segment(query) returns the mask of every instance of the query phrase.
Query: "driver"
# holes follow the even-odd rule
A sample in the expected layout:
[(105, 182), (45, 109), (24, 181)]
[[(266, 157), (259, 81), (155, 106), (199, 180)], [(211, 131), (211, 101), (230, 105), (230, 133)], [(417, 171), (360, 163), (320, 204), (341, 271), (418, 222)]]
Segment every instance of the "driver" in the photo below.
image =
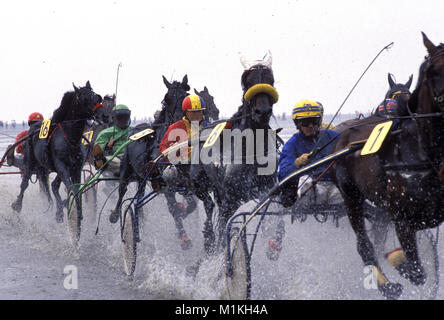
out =
[[(295, 125), (298, 130), (285, 144), (280, 155), (278, 174), (278, 179), (282, 180), (289, 174), (299, 168), (303, 167), (309, 160), (315, 146), (322, 148), (340, 133), (329, 129), (321, 129), (323, 114), (323, 107), (321, 103), (311, 100), (301, 100), (294, 106), (292, 116)], [(325, 189), (326, 194), (318, 198), (316, 203), (323, 199), (321, 202), (329, 202), (329, 200), (335, 200), (339, 196), (339, 192), (335, 186), (331, 183), (331, 175), (327, 172), (320, 180), (314, 189)], [(321, 159), (329, 154), (333, 144), (333, 142), (320, 151), (314, 156), (313, 160)], [(291, 206), (297, 197), (287, 197), (283, 195), (283, 203), (285, 207)], [(310, 173), (310, 177), (316, 178), (327, 168), (327, 164)], [(299, 180), (304, 181), (303, 176)]]
[[(26, 140), (16, 146), (15, 151), (17, 154), (15, 157), (14, 152), (14, 148), (10, 149), (7, 155), (7, 166), (14, 166), (18, 168), (22, 171), (24, 170), (24, 162), (25, 144)], [(35, 124), (44, 120), (43, 115), (38, 112), (34, 112), (29, 115), (28, 119), (28, 123), (29, 127)], [(16, 143), (27, 135), (29, 130), (21, 131), (16, 137), (15, 142)], [(11, 144), (8, 148), (12, 147)]]
[[(183, 163), (170, 166), (165, 169), (162, 176), (165, 182), (168, 187), (185, 187), (190, 190), (203, 202), (205, 207), (214, 205), (208, 193), (208, 185), (204, 182), (208, 181), (205, 171), (197, 164), (189, 164), (190, 160), (190, 154), (183, 156), (189, 159), (182, 159)], [(184, 116), (182, 120), (176, 122), (169, 126), (160, 144), (159, 151), (161, 153), (178, 142), (184, 141), (191, 138), (191, 131), (192, 123), (197, 123), (200, 131), (209, 124), (205, 121), (203, 112), (205, 108), (204, 100), (199, 96), (195, 94), (191, 94), (184, 99), (182, 103), (182, 109)], [(184, 230), (181, 230), (178, 235), (180, 242), (182, 248), (191, 246), (191, 241), (187, 236)], [(212, 226), (206, 225), (205, 228), (212, 228)], [(168, 161), (168, 157), (164, 160)]]
[[(297, 131), (284, 145), (279, 159), (278, 176), (279, 181), (283, 180), (287, 175), (309, 163), (309, 160), (318, 160), (328, 155), (333, 145), (333, 142), (321, 150), (310, 159), (312, 153), (315, 146), (322, 147), (340, 134), (336, 131), (322, 128), (323, 111), (323, 107), (321, 103), (311, 100), (301, 100), (293, 108), (292, 115)], [(337, 204), (342, 203), (342, 198), (340, 193), (336, 186), (332, 183), (330, 173), (326, 172), (310, 191), (298, 201), (297, 205), (302, 209), (315, 205)], [(281, 200), (284, 207), (289, 207), (294, 204), (298, 196), (298, 181), (290, 182), (282, 189), (281, 196)], [(307, 176), (303, 176), (298, 179), (303, 185), (300, 188), (302, 192), (311, 186), (311, 180), (316, 178), (325, 171), (327, 165), (318, 167)], [(281, 249), (281, 237), (278, 236), (269, 240), (268, 245), (268, 249), (272, 255), (278, 253)]]
[[(98, 168), (102, 167), (107, 160), (111, 158), (120, 146), (124, 144), (128, 137), (128, 134), (132, 127), (130, 127), (131, 119), (131, 111), (126, 105), (118, 104), (112, 110), (112, 116), (114, 125), (101, 131), (97, 137), (94, 144), (93, 153), (96, 167)], [(125, 150), (122, 149), (113, 160), (108, 163), (106, 170), (110, 171), (115, 177), (120, 177), (120, 163)]]

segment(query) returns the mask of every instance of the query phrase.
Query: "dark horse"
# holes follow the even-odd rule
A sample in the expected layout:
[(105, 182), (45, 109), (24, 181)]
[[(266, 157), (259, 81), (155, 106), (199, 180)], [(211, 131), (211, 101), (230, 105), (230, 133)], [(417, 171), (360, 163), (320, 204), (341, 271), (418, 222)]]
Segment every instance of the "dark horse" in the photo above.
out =
[[(347, 156), (336, 163), (333, 167), (333, 175), (343, 196), (351, 226), (356, 234), (358, 251), (365, 265), (374, 266), (378, 276), (378, 288), (386, 298), (398, 298), (402, 291), (402, 285), (388, 281), (383, 274), (377, 261), (374, 249), (365, 229), (363, 211), (363, 201), (368, 199), (389, 213), (394, 224), (398, 238), (407, 260), (396, 269), (414, 284), (419, 285), (425, 282), (426, 276), (418, 255), (416, 240), (416, 231), (436, 227), (444, 220), (442, 201), (444, 195), (442, 187), (444, 164), (444, 45), (435, 46), (423, 33), (423, 41), (429, 55), (421, 66), (417, 85), (409, 100), (399, 98), (405, 107), (406, 113), (397, 118), (393, 117), (394, 125), (377, 153), (361, 156), (355, 153)], [(386, 118), (370, 117), (351, 124), (344, 130), (333, 148), (332, 152), (338, 151), (352, 142), (368, 138), (376, 123), (387, 121)]]
[[(96, 116), (100, 116), (102, 111), (100, 105), (102, 98), (93, 91), (88, 80), (85, 87), (78, 88), (74, 85), (74, 91), (66, 92), (63, 97), (59, 108), (55, 110), (51, 119), (51, 126), (48, 137), (44, 139), (40, 139), (38, 134), (34, 134), (28, 141), (26, 150), (25, 163), (26, 163), (20, 193), (16, 201), (13, 205), (14, 210), (20, 211), (22, 204), (23, 194), (25, 190), (33, 168), (39, 168), (40, 171), (54, 171), (58, 174), (51, 185), (57, 204), (56, 218), (57, 222), (63, 222), (63, 208), (64, 204), (58, 191), (62, 180), (69, 192), (77, 194), (81, 176), (81, 172), (85, 159), (85, 151), (81, 142), (87, 121), (92, 119)], [(39, 130), (38, 125), (30, 128), (30, 134)], [(81, 205), (77, 202), (79, 210)], [(78, 196), (75, 201), (79, 201)]]
[(219, 110), (216, 106), (214, 102), (214, 98), (209, 92), (206, 86), (204, 86), (204, 89), (200, 92), (195, 89), (194, 90), (195, 93), (204, 99), (205, 105), (206, 110), (204, 111), (204, 115), (207, 121), (213, 122), (214, 121), (219, 120)]
[[(224, 234), (226, 226), (228, 220), (243, 203), (262, 197), (277, 181), (276, 175), (277, 153), (274, 132), (270, 127), (269, 122), (273, 112), (272, 106), (278, 99), (276, 90), (274, 88), (274, 78), (271, 66), (271, 55), (267, 61), (258, 61), (244, 70), (241, 79), (241, 83), (244, 94), (242, 100), (242, 104), (232, 118), (231, 127), (232, 137), (234, 137), (234, 132), (239, 131), (245, 133), (250, 133), (250, 141), (243, 142), (242, 137), (240, 143), (241, 155), (235, 149), (239, 151), (239, 147), (235, 147), (236, 141), (230, 138), (231, 153), (232, 157), (227, 165), (225, 165), (222, 183), (222, 199), (218, 200), (219, 211), (218, 230), (218, 249), (222, 248), (224, 244)], [(264, 170), (262, 174), (260, 168), (264, 169), (264, 165), (273, 168), (272, 170)], [(264, 164), (264, 158), (271, 159), (268, 163)], [(257, 149), (259, 145), (263, 146), (262, 150)], [(224, 134), (222, 140), (227, 139)], [(223, 145), (227, 144), (226, 140)]]
[[(182, 82), (174, 81), (171, 83), (163, 76), (164, 83), (168, 90), (162, 102), (162, 109), (155, 116), (155, 120), (151, 125), (145, 124), (141, 124), (132, 130), (131, 135), (147, 128), (153, 128), (155, 131), (155, 135), (150, 135), (136, 142), (128, 145), (121, 163), (121, 167), (119, 187), (119, 197), (112, 214), (118, 213), (129, 183), (136, 180), (139, 184), (138, 191), (142, 195), (146, 187), (141, 185), (147, 172), (149, 163), (157, 154), (161, 139), (169, 126), (183, 117), (182, 106), (183, 99), (188, 95), (189, 88), (187, 75), (185, 75)], [(165, 196), (167, 200), (168, 209), (174, 220), (179, 238), (181, 238), (186, 235), (182, 220), (197, 207), (194, 197), (190, 194), (186, 194), (185, 197), (187, 204), (186, 208), (181, 208), (176, 200), (174, 192), (166, 192)]]

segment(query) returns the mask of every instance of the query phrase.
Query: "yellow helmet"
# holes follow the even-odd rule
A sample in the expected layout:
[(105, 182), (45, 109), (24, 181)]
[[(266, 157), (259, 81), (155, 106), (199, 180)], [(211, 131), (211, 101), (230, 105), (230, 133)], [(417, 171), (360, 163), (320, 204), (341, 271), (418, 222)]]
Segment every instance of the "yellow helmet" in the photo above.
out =
[(323, 114), (323, 107), (321, 103), (311, 100), (306, 99), (298, 102), (293, 108), (292, 115), (292, 119), (295, 120), (306, 118), (320, 117), (322, 120)]

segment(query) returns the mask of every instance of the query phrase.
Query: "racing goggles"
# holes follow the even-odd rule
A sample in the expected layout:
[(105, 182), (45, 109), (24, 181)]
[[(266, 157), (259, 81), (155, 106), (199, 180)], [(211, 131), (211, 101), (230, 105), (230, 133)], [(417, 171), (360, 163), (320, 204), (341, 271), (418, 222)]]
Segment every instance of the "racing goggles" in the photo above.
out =
[(311, 123), (314, 126), (319, 126), (321, 123), (321, 118), (319, 117), (309, 117), (311, 118), (307, 118), (297, 119), (297, 124), (304, 127), (308, 127)]

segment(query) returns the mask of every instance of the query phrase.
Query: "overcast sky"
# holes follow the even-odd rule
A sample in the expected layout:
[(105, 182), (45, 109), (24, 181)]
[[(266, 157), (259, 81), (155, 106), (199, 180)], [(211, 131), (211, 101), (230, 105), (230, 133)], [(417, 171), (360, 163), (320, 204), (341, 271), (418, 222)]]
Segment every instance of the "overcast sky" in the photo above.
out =
[(227, 117), (236, 111), (241, 101), (240, 79), (243, 69), (239, 59), (239, 52), (252, 60), (262, 58), (269, 49), (273, 57), (273, 69), (280, 100), (275, 106), (275, 114), (285, 112), (290, 113), (293, 105), (300, 99), (314, 99), (323, 103), (328, 114), (335, 112), (365, 68), (382, 48), (391, 42), (395, 43), (392, 49), (383, 53), (368, 72), (343, 108), (343, 113), (366, 112), (375, 107), (382, 99), (388, 87), (387, 72), (393, 73), (399, 82), (406, 82), (412, 73), (416, 84), (418, 68), (426, 53), (420, 32), (424, 31), (435, 44), (444, 42), (444, 1), (436, 0), (306, 1), (244, 1), (192, 1), (136, 1), (132, 0), (20, 1), (1, 1), (0, 14), (1, 45), (0, 74), (0, 119), (22, 121), (33, 111), (40, 111), (48, 119), (59, 105), (64, 92), (72, 90), (72, 82), (79, 86), (89, 80), (94, 90), (102, 95), (115, 93), (117, 65), (121, 62), (117, 102), (128, 105), (136, 117), (150, 117), (159, 106), (166, 91), (161, 75), (170, 80), (181, 80), (187, 73), (191, 88), (201, 89), (207, 86), (222, 114)]

